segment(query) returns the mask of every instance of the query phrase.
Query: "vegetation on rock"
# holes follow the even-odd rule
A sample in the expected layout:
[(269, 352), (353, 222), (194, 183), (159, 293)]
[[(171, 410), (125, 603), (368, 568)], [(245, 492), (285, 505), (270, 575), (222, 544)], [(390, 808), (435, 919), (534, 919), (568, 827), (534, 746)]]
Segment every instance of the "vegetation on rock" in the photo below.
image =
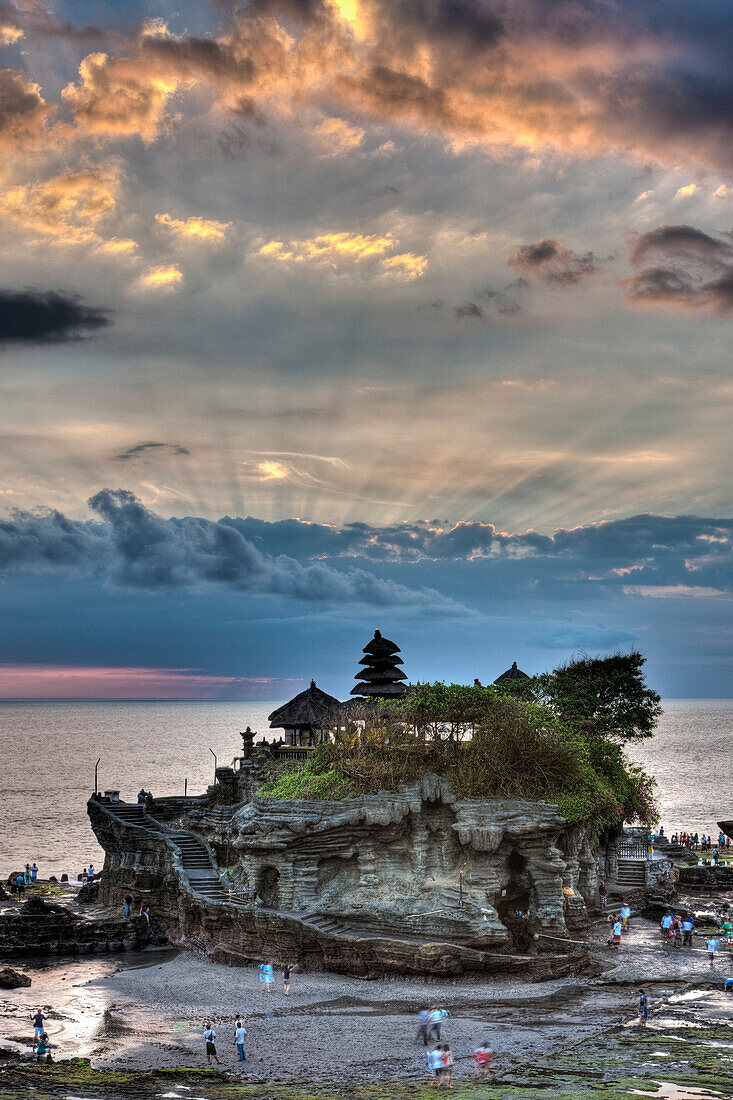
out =
[(276, 763), (258, 793), (265, 797), (334, 800), (386, 790), (393, 791), (430, 773), (448, 777), (458, 797), (545, 800), (555, 803), (568, 822), (588, 824), (597, 831), (637, 819), (648, 827), (658, 818), (653, 796), (654, 780), (626, 759), (621, 743), (650, 735), (659, 713), (659, 697), (644, 685), (641, 654), (592, 659), (585, 658), (543, 676), (520, 682), (520, 698), (514, 680), (509, 688), (419, 683), (404, 699), (394, 702), (371, 700), (351, 710), (349, 720), (332, 726), (329, 741), (317, 747), (306, 764)]

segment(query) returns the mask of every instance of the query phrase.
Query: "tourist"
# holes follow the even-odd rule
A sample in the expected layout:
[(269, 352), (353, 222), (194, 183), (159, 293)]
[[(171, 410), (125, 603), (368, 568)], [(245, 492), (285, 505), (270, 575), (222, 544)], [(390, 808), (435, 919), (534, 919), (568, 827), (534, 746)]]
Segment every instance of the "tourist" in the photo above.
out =
[(246, 1061), (245, 1047), (244, 1045), (247, 1032), (244, 1026), (244, 1021), (241, 1020), (237, 1022), (234, 1038), (234, 1044), (237, 1048), (238, 1060), (242, 1062)]
[(46, 1032), (42, 1031), (35, 1048), (36, 1057), (39, 1062), (43, 1061), (50, 1062), (52, 1061), (50, 1051), (51, 1048), (49, 1039)]
[(733, 993), (733, 977), (726, 979), (724, 983), (724, 991), (727, 993)]
[(26, 863), (24, 873), (24, 884), (27, 886), (31, 885), (32, 880), (30, 864)]
[(88, 870), (85, 866), (81, 874), (81, 878), (82, 886), (86, 885), (88, 881)]
[(208, 1065), (212, 1064), (211, 1060), (212, 1056), (218, 1065), (221, 1064), (218, 1058), (216, 1047), (216, 1032), (211, 1023), (207, 1021), (204, 1028), (203, 1036), (205, 1041), (207, 1059)]
[(694, 921), (692, 914), (686, 912), (682, 920), (683, 946), (692, 946), (693, 941)]
[(150, 923), (149, 907), (146, 903), (142, 902), (140, 908), (140, 916), (144, 918), (149, 926)]
[(623, 930), (626, 931), (630, 926), (629, 924), (631, 916), (631, 910), (628, 904), (624, 903), (621, 907), (619, 914), (622, 922)]
[(448, 1043), (442, 1045), (442, 1053), (443, 1075), (441, 1085), (445, 1085), (448, 1088), (452, 1088), (452, 1076), (455, 1064), (455, 1059)]
[(282, 969), (283, 989), (283, 993), (286, 997), (290, 995), (291, 979), (291, 975), (295, 967), (291, 964), (285, 964)]
[(94, 879), (95, 875), (95, 871), (93, 866), (90, 862), (88, 869), (88, 883), (92, 883)]
[(445, 1009), (440, 1009), (435, 1007), (429, 1011), (428, 1020), (428, 1039), (434, 1038), (439, 1043), (441, 1039), (441, 1027), (442, 1021), (450, 1016), (450, 1012)]
[(422, 1040), (424, 1046), (427, 1046), (429, 1037), (428, 1035), (429, 1013), (428, 1009), (422, 1008), (418, 1014), (418, 1025), (417, 1038)]
[(671, 910), (668, 910), (663, 916), (660, 922), (660, 927), (662, 939), (668, 942), (670, 936), (670, 932), (674, 920), (674, 916)]
[(271, 993), (274, 981), (274, 968), (271, 962), (259, 964), (259, 974), (260, 982), (263, 986), (266, 993)]
[(639, 1000), (638, 1004), (639, 1016), (639, 1026), (645, 1027), (648, 1019), (649, 1007), (648, 996), (642, 988), (639, 992)]
[(708, 936), (706, 942), (706, 946), (711, 969), (714, 965), (715, 955), (719, 947), (719, 941), (716, 937)]
[(481, 1044), (474, 1054), (474, 1076), (481, 1074), (485, 1081), (488, 1077), (493, 1059), (493, 1053), (487, 1048), (485, 1044)]
[(621, 920), (614, 916), (613, 921), (611, 937), (609, 941), (609, 945), (616, 948), (620, 947), (621, 942), (622, 928), (623, 928)]
[(426, 1052), (426, 1061), (428, 1069), (433, 1075), (433, 1083), (435, 1087), (441, 1087), (444, 1070), (443, 1061), (443, 1052), (438, 1045), (434, 1050)]
[(681, 949), (683, 945), (683, 932), (681, 918), (678, 916), (674, 919), (671, 931), (673, 938), (673, 942), (675, 949)]
[(607, 903), (607, 889), (606, 884), (604, 879), (601, 879), (598, 886), (599, 894), (599, 901), (601, 909), (604, 910)]
[(25, 890), (25, 880), (23, 872), (19, 872), (16, 876), (16, 885), (17, 893), (19, 898), (24, 894)]
[(34, 1039), (38, 1039), (44, 1031), (44, 1022), (46, 1018), (40, 1007), (32, 1018), (34, 1029)]
[(31, 882), (34, 886), (36, 884), (38, 875), (38, 868), (35, 862), (31, 865)]
[(128, 894), (125, 897), (123, 901), (123, 910), (125, 919), (128, 920), (131, 918), (131, 914), (132, 910), (133, 900), (132, 896)]

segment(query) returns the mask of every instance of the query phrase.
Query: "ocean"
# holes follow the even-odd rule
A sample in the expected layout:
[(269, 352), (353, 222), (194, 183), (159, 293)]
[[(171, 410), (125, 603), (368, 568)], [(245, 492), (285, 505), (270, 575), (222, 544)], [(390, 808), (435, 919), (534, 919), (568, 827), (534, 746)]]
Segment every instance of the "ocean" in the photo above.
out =
[[(72, 879), (91, 861), (100, 870), (104, 857), (89, 826), (84, 806), (94, 787), (94, 764), (99, 757), (99, 788), (118, 788), (125, 800), (135, 800), (141, 786), (158, 795), (183, 794), (186, 779), (189, 794), (200, 793), (213, 779), (215, 753), (219, 764), (228, 764), (242, 750), (238, 732), (248, 726), (271, 737), (266, 717), (282, 700), (249, 703), (203, 702), (16, 702), (0, 703), (0, 875), (4, 880), (10, 872), (36, 860), (42, 877), (66, 872)], [(719, 819), (733, 819), (733, 700), (667, 700), (655, 738), (633, 747), (629, 755), (657, 777), (662, 821), (668, 835), (678, 828), (710, 832)]]

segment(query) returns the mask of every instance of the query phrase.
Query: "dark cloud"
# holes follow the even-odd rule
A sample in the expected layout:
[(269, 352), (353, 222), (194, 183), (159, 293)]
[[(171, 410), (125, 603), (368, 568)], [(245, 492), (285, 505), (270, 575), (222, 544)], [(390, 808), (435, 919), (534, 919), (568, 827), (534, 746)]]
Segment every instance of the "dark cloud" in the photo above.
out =
[(634, 304), (707, 311), (718, 316), (733, 312), (733, 245), (729, 236), (715, 237), (689, 225), (665, 225), (636, 236), (631, 243), (630, 258), (633, 265), (638, 266), (650, 260), (658, 261), (621, 282), (627, 289), (627, 299)]
[(42, 134), (50, 109), (41, 95), (39, 87), (25, 73), (11, 69), (0, 69), (0, 148), (5, 149), (18, 146), (23, 142), (30, 142), (36, 139)]
[(457, 320), (468, 318), (483, 319), (484, 313), (480, 306), (471, 301), (467, 301), (454, 307), (454, 314)]
[(173, 455), (187, 456), (191, 453), (187, 448), (174, 443), (152, 441), (148, 441), (133, 446), (113, 456), (113, 461), (126, 462), (135, 458), (140, 457), (153, 452), (164, 450)]
[(520, 275), (539, 279), (547, 284), (566, 287), (576, 284), (583, 278), (596, 272), (599, 266), (599, 259), (591, 252), (580, 255), (566, 248), (554, 239), (543, 239), (536, 243), (520, 246), (507, 260), (508, 265)]
[(103, 489), (92, 497), (88, 504), (101, 522), (87, 523), (70, 520), (58, 512), (39, 515), (19, 512), (0, 524), (0, 568), (87, 577), (95, 576), (122, 588), (154, 590), (226, 588), (234, 592), (273, 595), (311, 603), (414, 608), (430, 614), (465, 614), (464, 608), (433, 590), (396, 583), (360, 568), (334, 566), (320, 562), (301, 563), (289, 555), (264, 553), (232, 524), (196, 518), (165, 519), (150, 511), (129, 491)]
[(56, 343), (80, 338), (112, 323), (106, 310), (84, 305), (78, 297), (52, 291), (28, 290), (24, 291), (0, 290), (0, 343), (29, 343), (33, 342)]

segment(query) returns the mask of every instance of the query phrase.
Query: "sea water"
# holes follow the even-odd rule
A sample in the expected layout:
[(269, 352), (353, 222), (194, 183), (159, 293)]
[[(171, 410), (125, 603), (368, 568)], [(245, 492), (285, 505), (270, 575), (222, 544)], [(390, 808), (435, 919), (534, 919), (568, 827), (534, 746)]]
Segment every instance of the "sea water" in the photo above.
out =
[[(213, 779), (215, 761), (226, 765), (242, 751), (239, 732), (247, 726), (271, 737), (266, 717), (282, 700), (249, 703), (203, 702), (72, 702), (0, 703), (0, 877), (35, 861), (42, 877), (65, 872), (73, 879), (91, 861), (101, 870), (103, 855), (86, 819), (85, 804), (94, 787), (94, 766), (98, 758), (99, 789), (118, 788), (123, 799), (135, 801), (142, 786), (157, 796), (183, 794), (186, 781), (189, 795), (202, 792)], [(733, 818), (733, 700), (668, 700), (655, 737), (632, 747), (629, 754), (656, 776), (663, 823), (668, 836), (676, 829), (714, 832), (717, 820)]]

